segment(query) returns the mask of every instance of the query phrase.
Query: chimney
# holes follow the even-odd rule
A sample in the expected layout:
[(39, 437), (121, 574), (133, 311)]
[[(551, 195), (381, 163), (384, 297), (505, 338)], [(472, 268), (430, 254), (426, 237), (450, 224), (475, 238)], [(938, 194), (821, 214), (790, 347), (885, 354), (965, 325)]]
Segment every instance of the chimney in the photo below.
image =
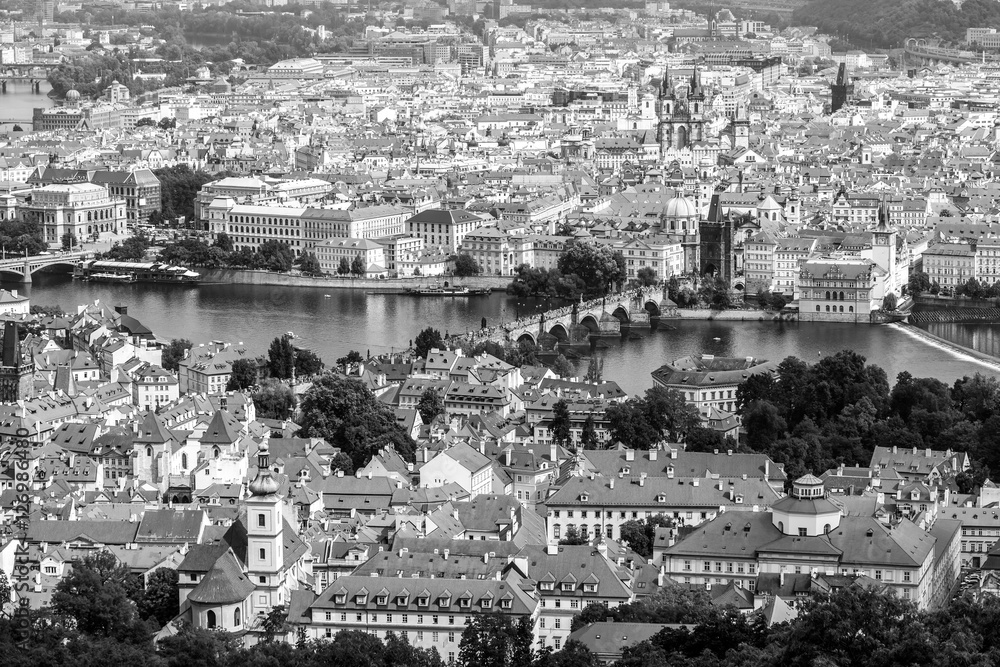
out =
[(635, 453), (634, 449), (627, 449), (625, 453), (626, 455), (626, 461), (630, 462), (635, 460)]
[(671, 465), (667, 467), (667, 475), (668, 479), (673, 479), (674, 477), (674, 469), (673, 465)]
[(692, 480), (692, 484), (694, 487), (698, 487), (699, 485), (699, 479), (697, 478), (695, 478)]
[(505, 456), (505, 465), (509, 467), (512, 465), (512, 448), (508, 447), (504, 452)]
[(732, 449), (728, 449), (727, 452), (727, 456), (732, 456), (733, 453)]
[(370, 469), (367, 473), (367, 479), (370, 480), (372, 479), (373, 475), (371, 470)]
[(609, 489), (614, 489), (614, 478), (612, 477), (609, 482)]
[(783, 587), (785, 583), (785, 573), (783, 569), (782, 569), (779, 574), (779, 587)]
[(673, 447), (670, 451), (670, 458), (673, 459), (677, 459), (678, 455), (677, 449)]
[(770, 461), (769, 459), (765, 459), (765, 465), (764, 478), (765, 480), (769, 479), (770, 475), (770, 472), (769, 467)]
[(649, 460), (652, 461), (656, 461), (658, 456), (658, 452), (656, 449), (653, 449), (649, 450)]
[(716, 485), (716, 489), (722, 491), (724, 488), (724, 484), (722, 480), (721, 479), (717, 481)]
[(558, 445), (554, 443), (550, 443), (550, 460), (554, 466), (558, 466)]
[(892, 449), (892, 453), (895, 454), (899, 453), (898, 452), (898, 447), (895, 445), (893, 445)]
[(925, 456), (926, 458), (930, 458), (932, 455), (932, 451), (930, 448), (926, 448), (928, 449), (925, 449)]
[(545, 552), (549, 555), (558, 555), (559, 551), (559, 548), (557, 544), (548, 544)]
[(449, 557), (450, 551), (449, 549), (444, 549), (443, 552), (443, 556), (446, 561)]

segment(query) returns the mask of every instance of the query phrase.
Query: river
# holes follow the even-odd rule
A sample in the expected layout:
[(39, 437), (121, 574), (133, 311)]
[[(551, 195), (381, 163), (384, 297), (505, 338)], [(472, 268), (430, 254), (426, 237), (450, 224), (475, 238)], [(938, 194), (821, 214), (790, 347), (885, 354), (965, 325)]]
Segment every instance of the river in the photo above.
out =
[[(103, 303), (128, 305), (129, 312), (162, 338), (186, 337), (199, 344), (213, 340), (244, 342), (262, 355), (273, 338), (291, 330), (328, 363), (352, 349), (373, 354), (403, 350), (423, 327), (434, 326), (444, 334), (479, 328), (484, 317), (491, 323), (546, 308), (540, 301), (518, 301), (498, 292), (487, 297), (442, 299), (366, 293), (362, 290), (330, 290), (328, 299), (322, 289), (219, 284), (188, 287), (131, 284), (126, 285), (74, 282), (65, 276), (36, 275), (34, 285), (0, 282), (4, 289), (18, 289), (31, 296), (34, 304), (57, 304), (70, 311), (80, 304), (100, 299)], [(903, 369), (916, 376), (933, 376), (947, 383), (976, 372), (994, 373), (994, 367), (925, 343), (902, 327), (843, 324), (695, 321), (671, 321), (668, 326), (656, 331), (646, 330), (639, 339), (611, 339), (608, 347), (597, 352), (605, 361), (604, 378), (615, 380), (629, 393), (639, 393), (652, 385), (650, 372), (665, 362), (684, 355), (706, 353), (721, 356), (755, 356), (767, 359), (781, 359), (792, 354), (810, 362), (849, 347), (885, 369), (891, 383)], [(584, 374), (588, 362), (580, 360), (578, 370)]]
[[(0, 93), (0, 120), (17, 120), (28, 121), (27, 125), (21, 122), (22, 129), (29, 131), (34, 108), (45, 108), (53, 106), (55, 102), (46, 95), (52, 89), (47, 82), (41, 82), (41, 93), (33, 93), (28, 82), (8, 82), (7, 93)], [(12, 124), (0, 124), (0, 131), (7, 131), (12, 128)]]

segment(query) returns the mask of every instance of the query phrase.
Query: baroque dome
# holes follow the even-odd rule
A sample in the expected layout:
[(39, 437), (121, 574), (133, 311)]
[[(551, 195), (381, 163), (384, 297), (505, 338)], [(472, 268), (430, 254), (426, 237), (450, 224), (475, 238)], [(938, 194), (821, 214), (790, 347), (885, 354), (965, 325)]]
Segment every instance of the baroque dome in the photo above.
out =
[(680, 196), (675, 196), (668, 200), (663, 211), (663, 215), (667, 218), (682, 219), (698, 217), (698, 211), (695, 205), (690, 199)]

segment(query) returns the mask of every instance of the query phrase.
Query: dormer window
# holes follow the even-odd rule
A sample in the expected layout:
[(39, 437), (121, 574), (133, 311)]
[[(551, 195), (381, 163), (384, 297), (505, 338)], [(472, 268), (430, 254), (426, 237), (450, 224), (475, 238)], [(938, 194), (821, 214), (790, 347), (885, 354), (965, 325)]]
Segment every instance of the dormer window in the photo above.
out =
[(541, 590), (546, 591), (550, 591), (554, 590), (554, 582), (541, 582), (540, 587)]
[(621, 472), (625, 475), (629, 475), (631, 471), (629, 466), (626, 466), (622, 468)]
[(396, 597), (396, 604), (402, 606), (404, 606), (408, 604), (408, 596), (406, 595), (400, 595)]
[(388, 600), (387, 596), (383, 595), (381, 595), (376, 598), (376, 603), (379, 605), (386, 605), (388, 601)]
[(465, 597), (464, 597), (459, 600), (459, 606), (462, 608), (469, 608), (471, 605), (471, 598)]
[(367, 595), (365, 594), (360, 594), (356, 596), (356, 604), (361, 605), (365, 605), (367, 602)]
[(597, 588), (597, 584), (584, 584), (584, 591), (588, 593), (596, 593)]
[(338, 594), (336, 595), (335, 596), (335, 603), (338, 604), (345, 604), (346, 602), (346, 594)]
[(438, 598), (438, 605), (444, 607), (450, 606), (451, 604), (450, 599), (451, 601), (450, 595), (447, 596), (443, 595)]
[(507, 609), (511, 608), (511, 600), (507, 599), (504, 599), (500, 601), (501, 608)]
[(588, 494), (585, 493), (580, 495), (580, 498), (579, 498), (581, 502), (588, 502), (589, 498)]
[(492, 608), (493, 600), (490, 598), (483, 598), (481, 601), (481, 606), (484, 608)]
[(666, 502), (666, 496), (663, 494), (659, 494), (656, 498), (657, 502), (662, 503)]
[(574, 583), (570, 582), (565, 582), (561, 584), (561, 590), (565, 592), (572, 592), (575, 587)]
[(429, 598), (427, 597), (421, 597), (417, 599), (417, 602), (418, 606), (428, 606), (429, 602)]

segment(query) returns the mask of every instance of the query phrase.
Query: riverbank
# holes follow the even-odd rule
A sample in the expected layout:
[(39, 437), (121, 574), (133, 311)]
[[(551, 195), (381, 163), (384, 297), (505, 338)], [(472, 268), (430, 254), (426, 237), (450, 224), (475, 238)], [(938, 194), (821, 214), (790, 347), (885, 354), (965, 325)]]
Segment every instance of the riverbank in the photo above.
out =
[(505, 290), (511, 279), (509, 276), (482, 276), (464, 277), (442, 276), (401, 279), (368, 279), (337, 277), (315, 277), (298, 274), (236, 269), (209, 269), (199, 268), (203, 284), (232, 284), (303, 287), (329, 289), (353, 289), (376, 293), (391, 293), (419, 287), (449, 284), (453, 286), (482, 289)]

